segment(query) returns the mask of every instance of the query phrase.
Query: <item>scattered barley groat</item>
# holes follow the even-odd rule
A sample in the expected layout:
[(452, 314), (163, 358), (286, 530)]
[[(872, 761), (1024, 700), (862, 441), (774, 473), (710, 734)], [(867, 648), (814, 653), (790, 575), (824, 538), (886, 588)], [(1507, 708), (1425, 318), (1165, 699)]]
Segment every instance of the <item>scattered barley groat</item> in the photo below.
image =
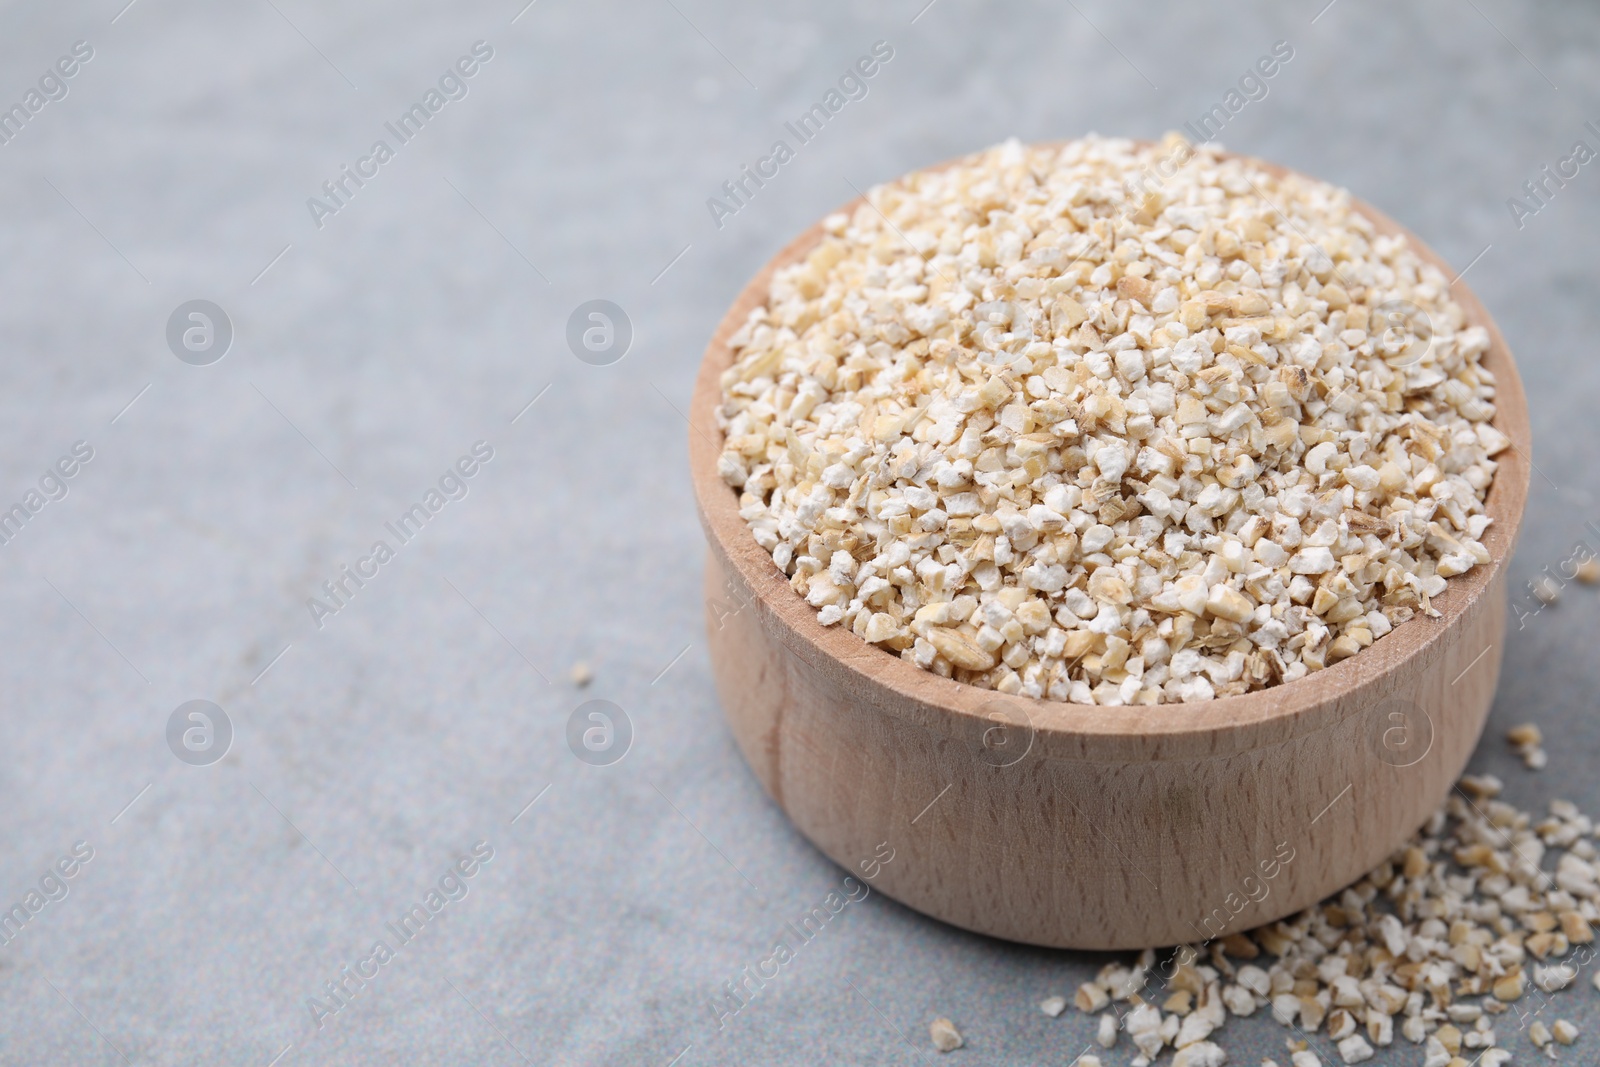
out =
[(1532, 770), (1540, 770), (1546, 766), (1548, 757), (1542, 746), (1542, 733), (1537, 725), (1530, 723), (1512, 727), (1507, 733), (1507, 739), (1527, 767)]
[(1076, 1007), (1084, 1013), (1092, 1013), (1097, 1012), (1106, 1006), (1110, 1001), (1108, 993), (1097, 984), (1089, 983), (1083, 983), (1077, 991), (1074, 998)]
[(1581, 562), (1576, 569), (1575, 576), (1579, 581), (1588, 584), (1600, 583), (1600, 559), (1589, 557)]
[(1207, 1040), (1179, 1048), (1171, 1062), (1171, 1067), (1223, 1067), (1227, 1059), (1227, 1055), (1223, 1049)]
[(767, 300), (730, 339), (735, 361), (722, 377), (720, 475), (736, 489), (752, 534), (826, 626), (841, 626), (927, 670), (1001, 692), (1082, 703), (1129, 705), (1201, 700), (1270, 687), (1355, 655), (1431, 604), (1452, 577), (1489, 562), (1483, 501), (1507, 438), (1492, 426), (1494, 379), (1480, 362), (1491, 340), (1451, 298), (1448, 278), (1398, 237), (1380, 236), (1340, 189), (1190, 146), (1174, 134), (1156, 146), (1098, 137), (1045, 148), (1015, 142), (875, 188), (867, 205), (824, 221), (825, 237), (804, 260), (775, 272)]
[(1492, 993), (1495, 998), (1503, 1002), (1509, 1002), (1514, 1001), (1522, 996), (1525, 986), (1523, 975), (1519, 972), (1493, 980)]
[(1513, 727), (1507, 731), (1507, 739), (1514, 747), (1535, 746), (1542, 744), (1543, 739), (1542, 732), (1536, 724), (1526, 723)]
[(577, 661), (571, 668), (569, 674), (572, 683), (579, 688), (585, 687), (592, 682), (594, 675), (592, 669), (586, 661)]
[[(1132, 964), (1111, 962), (1077, 991), (1078, 1005), (1096, 1004), (1102, 1045), (1112, 1047), (1120, 1018), (1137, 1052), (1132, 1064), (1148, 1067), (1173, 1048), (1173, 1062), (1204, 1062), (1211, 1046), (1224, 1050), (1227, 1017), (1252, 1015), (1265, 1005), (1279, 1022), (1296, 1027), (1287, 1040), (1294, 1067), (1322, 1067), (1302, 1035), (1324, 1035), (1345, 1062), (1419, 1062), (1429, 1067), (1506, 1063), (1513, 1024), (1548, 1006), (1574, 984), (1586, 957), (1573, 949), (1594, 942), (1593, 924), (1600, 920), (1600, 855), (1593, 821), (1569, 801), (1553, 800), (1542, 817), (1498, 800), (1503, 783), (1485, 775), (1463, 777), (1459, 788), (1409, 842), (1355, 884), (1299, 913), (1264, 927), (1197, 945), (1181, 946), (1165, 959), (1148, 949)], [(1577, 1041), (1578, 1029), (1564, 1020), (1527, 1027), (1529, 1037), (1547, 1050)], [(1420, 1058), (1381, 1050), (1419, 1046)]]
[(1043, 1013), (1053, 1018), (1060, 1016), (1064, 1011), (1067, 1005), (1066, 998), (1059, 996), (1053, 996), (1041, 1001), (1039, 1007)]
[(1339, 1042), (1337, 1046), (1338, 1051), (1346, 1064), (1360, 1063), (1372, 1058), (1374, 1050), (1367, 1040), (1358, 1034), (1354, 1034)]
[(930, 1025), (930, 1035), (933, 1045), (938, 1051), (947, 1052), (963, 1047), (964, 1042), (963, 1038), (950, 1019), (941, 1017), (935, 1019)]

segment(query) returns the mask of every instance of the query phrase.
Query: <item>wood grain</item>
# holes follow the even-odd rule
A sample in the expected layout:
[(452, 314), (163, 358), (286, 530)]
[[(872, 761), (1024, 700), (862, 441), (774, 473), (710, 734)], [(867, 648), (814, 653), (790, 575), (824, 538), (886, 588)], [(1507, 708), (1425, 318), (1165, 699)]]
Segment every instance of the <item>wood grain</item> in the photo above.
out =
[[(711, 658), (724, 710), (742, 751), (768, 793), (819, 849), (852, 872), (883, 841), (895, 851), (872, 885), (912, 908), (970, 930), (1037, 945), (1102, 949), (1182, 944), (1253, 927), (1294, 912), (1356, 880), (1406, 839), (1444, 800), (1478, 740), (1498, 679), (1506, 615), (1506, 563), (1513, 552), (1529, 485), (1530, 432), (1523, 391), (1510, 351), (1487, 311), (1463, 283), (1451, 289), (1471, 323), (1486, 327), (1492, 344), (1482, 363), (1496, 376), (1496, 426), (1510, 438), (1488, 497), (1490, 563), (1454, 579), (1434, 602), (1442, 618), (1417, 617), (1347, 660), (1284, 686), (1205, 702), (1134, 708), (1087, 706), (1000, 695), (926, 672), (840, 628), (824, 628), (753, 537), (737, 510), (737, 494), (717, 476), (719, 376), (733, 361), (727, 339), (764, 300), (774, 270), (802, 258), (821, 238), (820, 224), (807, 230), (761, 270), (737, 298), (707, 346), (690, 410), (690, 469), (709, 548), (705, 587)], [(1453, 278), (1455, 272), (1417, 238), (1371, 206), (1355, 204), (1381, 232), (1404, 234), (1418, 254)]]

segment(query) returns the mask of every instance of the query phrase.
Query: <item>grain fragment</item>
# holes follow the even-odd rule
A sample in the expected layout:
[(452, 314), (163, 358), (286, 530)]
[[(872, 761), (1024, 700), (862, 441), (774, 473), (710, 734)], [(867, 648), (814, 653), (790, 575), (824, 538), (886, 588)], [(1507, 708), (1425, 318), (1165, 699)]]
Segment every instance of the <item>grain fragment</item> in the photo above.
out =
[(936, 626), (927, 631), (926, 636), (938, 653), (946, 658), (954, 667), (969, 671), (984, 671), (993, 667), (997, 661), (993, 653), (982, 648), (974, 640), (957, 631)]
[(1087, 1014), (1098, 1012), (1109, 1004), (1111, 998), (1101, 986), (1095, 983), (1082, 983), (1076, 992), (1074, 999), (1074, 1003), (1079, 1010)]
[(581, 689), (593, 682), (594, 674), (592, 669), (586, 661), (576, 661), (569, 670), (569, 677), (573, 684)]
[(1223, 1067), (1227, 1059), (1225, 1051), (1215, 1044), (1208, 1041), (1203, 1041), (1179, 1048), (1171, 1062), (1171, 1067)]
[(1492, 986), (1492, 995), (1498, 1000), (1505, 1002), (1515, 1001), (1523, 995), (1525, 985), (1523, 975), (1519, 972), (1497, 979)]
[(1253, 940), (1240, 933), (1231, 933), (1222, 939), (1222, 946), (1227, 955), (1236, 959), (1251, 960), (1258, 958), (1260, 951)]
[(1548, 965), (1539, 965), (1534, 968), (1534, 985), (1543, 992), (1550, 993), (1565, 989), (1573, 983), (1577, 976), (1577, 967), (1570, 963)]
[(938, 1017), (930, 1025), (930, 1035), (932, 1043), (939, 1052), (950, 1052), (963, 1046), (965, 1041), (950, 1019), (943, 1017)]
[(1540, 730), (1536, 724), (1528, 723), (1511, 728), (1507, 733), (1507, 739), (1527, 767), (1532, 770), (1543, 769), (1547, 763), (1547, 754), (1541, 746), (1543, 738)]
[(1351, 1035), (1338, 1043), (1337, 1049), (1346, 1064), (1353, 1064), (1363, 1062), (1373, 1057), (1374, 1051), (1371, 1045), (1360, 1035)]
[(1563, 1045), (1569, 1046), (1575, 1043), (1579, 1035), (1579, 1030), (1575, 1025), (1566, 1020), (1557, 1020), (1550, 1028), (1553, 1039)]
[(1511, 728), (1507, 732), (1507, 741), (1515, 747), (1521, 747), (1531, 745), (1536, 746), (1542, 744), (1543, 738), (1542, 732), (1536, 724), (1526, 723)]
[(1053, 1018), (1058, 1017), (1063, 1013), (1067, 1005), (1066, 998), (1059, 996), (1052, 996), (1041, 1001), (1039, 1006), (1041, 1011), (1048, 1016)]
[(1574, 910), (1567, 910), (1559, 913), (1558, 917), (1562, 932), (1571, 944), (1582, 944), (1592, 942), (1594, 938), (1593, 930), (1589, 921), (1581, 912)]

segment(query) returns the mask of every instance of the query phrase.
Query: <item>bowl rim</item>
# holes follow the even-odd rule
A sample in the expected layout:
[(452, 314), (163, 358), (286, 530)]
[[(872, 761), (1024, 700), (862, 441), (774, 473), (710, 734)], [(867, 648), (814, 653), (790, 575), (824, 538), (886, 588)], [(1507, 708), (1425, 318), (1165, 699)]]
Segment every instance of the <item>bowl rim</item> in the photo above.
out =
[[(1531, 434), (1524, 391), (1509, 347), (1487, 310), (1451, 267), (1413, 232), (1352, 194), (1350, 204), (1383, 234), (1404, 236), (1419, 257), (1455, 279), (1450, 286), (1469, 323), (1486, 328), (1491, 343), (1481, 362), (1494, 376), (1496, 413), (1490, 422), (1512, 441), (1501, 454), (1484, 508), (1493, 520), (1482, 539), (1491, 561), (1449, 580), (1445, 592), (1431, 601), (1440, 618), (1418, 614), (1354, 656), (1294, 681), (1240, 695), (1146, 706), (1084, 705), (1001, 693), (941, 676), (912, 664), (840, 627), (824, 627), (750, 532), (738, 509), (738, 493), (716, 473), (724, 436), (714, 417), (721, 400), (720, 375), (734, 360), (728, 339), (766, 299), (774, 272), (803, 258), (823, 238), (822, 221), (815, 222), (770, 259), (740, 291), (710, 339), (697, 376), (688, 417), (691, 478), (712, 557), (736, 571), (753, 594), (759, 620), (790, 651), (811, 665), (842, 668), (854, 694), (892, 714), (966, 732), (994, 721), (996, 705), (1021, 708), (1027, 716), (1031, 740), (1043, 740), (1058, 755), (1177, 758), (1286, 741), (1361, 712), (1398, 691), (1402, 666), (1423, 670), (1446, 659), (1454, 623), (1487, 596), (1513, 554), (1530, 484)], [(1240, 160), (1280, 177), (1298, 172), (1254, 157), (1218, 151), (1218, 158)], [(971, 153), (902, 175), (941, 170), (982, 154)], [(1452, 685), (1478, 666), (1495, 647), (1493, 643), (1468, 664)], [(837, 210), (852, 214), (867, 198), (856, 197)], [(1029, 147), (1060, 147), (1070, 142), (1056, 141)], [(1231, 744), (1217, 745), (1220, 735), (1230, 735)]]

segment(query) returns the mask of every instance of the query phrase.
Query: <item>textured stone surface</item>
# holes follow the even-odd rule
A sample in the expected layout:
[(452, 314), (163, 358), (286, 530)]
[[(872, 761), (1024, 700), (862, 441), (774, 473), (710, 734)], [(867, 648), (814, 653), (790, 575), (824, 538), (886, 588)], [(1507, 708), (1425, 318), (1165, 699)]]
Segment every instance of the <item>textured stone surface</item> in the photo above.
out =
[[(682, 411), (702, 343), (743, 280), (794, 233), (873, 182), (1013, 135), (1038, 140), (1095, 131), (1152, 137), (1198, 117), (1280, 38), (1296, 56), (1225, 128), (1223, 143), (1348, 186), (1426, 238), (1468, 275), (1520, 357), (1539, 445), (1530, 516), (1512, 577), (1529, 579), (1598, 522), (1592, 241), (1598, 214), (1592, 164), (1518, 230), (1504, 201), (1586, 133), (1600, 16), (1582, 5), (1332, 4), (1179, 6), (933, 3), (828, 4), (757, 9), (692, 0), (609, 3), (315, 4), (115, 3), (0, 7), (0, 101), (11, 103), (80, 38), (95, 55), (0, 153), (5, 253), (0, 268), (0, 502), (16, 501), (80, 438), (95, 456), (1, 551), (0, 902), (17, 901), (79, 839), (95, 858), (0, 951), (0, 1063), (268, 1064), (353, 1063), (661, 1063), (717, 1063), (914, 1062), (936, 1015), (956, 1022), (973, 1063), (1067, 1061), (1092, 1040), (1092, 1018), (1042, 1016), (1037, 1001), (1072, 989), (1104, 959), (997, 944), (938, 925), (876, 897), (852, 904), (719, 1033), (706, 1002), (841, 880), (765, 800), (722, 725), (699, 638), (701, 542), (687, 483)], [(1506, 777), (1510, 799), (1535, 808), (1560, 795), (1598, 811), (1594, 590), (1575, 586), (1510, 637), (1499, 704), (1474, 766)], [(881, 38), (896, 51), (869, 86), (719, 230), (704, 203)], [(307, 1004), (480, 839), (495, 858), (321, 1030)], [(319, 230), (305, 204), (481, 38), (494, 57)], [(305, 600), (357, 558), (478, 439), (495, 457), (339, 611), (316, 626)], [(172, 309), (195, 297), (220, 303), (237, 333), (225, 359), (201, 368), (174, 359), (163, 334)], [(632, 720), (632, 751), (612, 767), (585, 766), (567, 748), (567, 717), (589, 698), (613, 700)], [(620, 303), (635, 327), (626, 359), (590, 367), (566, 349), (567, 315), (594, 297)], [(223, 706), (236, 733), (221, 763), (185, 766), (164, 740), (172, 709), (199, 697)], [(1218, 1036), (1239, 1063), (1283, 1052), (1284, 1031), (1261, 1013)], [(1499, 734), (1524, 719), (1544, 726), (1549, 770), (1525, 773)], [(1600, 1022), (1586, 981), (1558, 1009), (1593, 1034)], [(566, 680), (580, 658), (597, 672), (583, 692)]]

